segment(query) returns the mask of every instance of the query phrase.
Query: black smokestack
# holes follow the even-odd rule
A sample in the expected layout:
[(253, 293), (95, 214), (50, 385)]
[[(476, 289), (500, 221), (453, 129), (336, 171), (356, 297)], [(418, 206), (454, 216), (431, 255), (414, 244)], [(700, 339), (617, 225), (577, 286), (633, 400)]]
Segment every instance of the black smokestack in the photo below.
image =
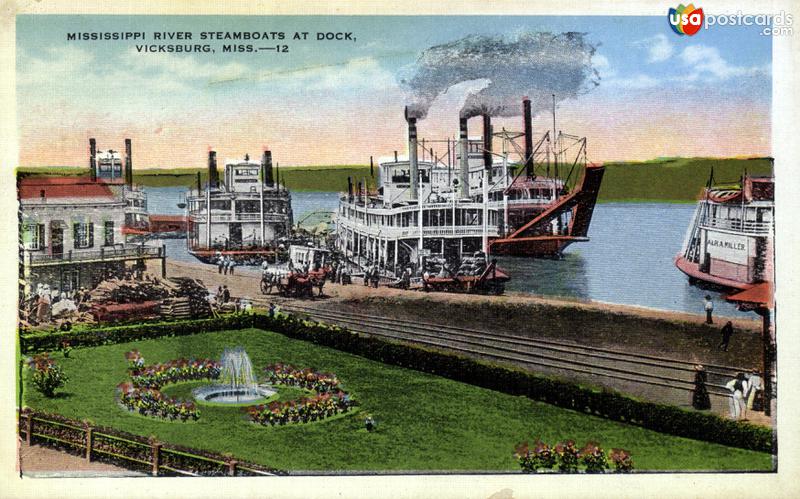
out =
[(132, 160), (132, 152), (131, 139), (127, 138), (125, 140), (125, 182), (128, 187), (131, 187), (133, 183)]
[(483, 131), (484, 163), (484, 167), (488, 172), (488, 177), (491, 181), (492, 153), (492, 132), (491, 117), (487, 114), (483, 114)]
[(97, 180), (96, 155), (96, 142), (95, 138), (89, 138), (90, 152), (90, 174), (92, 182)]
[(273, 174), (272, 155), (271, 151), (265, 148), (262, 158), (262, 178), (265, 185), (270, 186), (274, 184)]
[(210, 150), (208, 154), (208, 183), (210, 188), (217, 188), (219, 181), (216, 158), (216, 151)]
[(531, 102), (526, 96), (523, 100), (524, 139), (525, 155), (525, 161), (526, 175), (531, 179), (534, 175), (534, 171), (532, 129), (532, 123)]
[(357, 184), (357, 199), (360, 200), (362, 196), (362, 189), (363, 189), (361, 180)]
[(465, 116), (459, 119), (460, 129), (459, 141), (460, 149), (460, 197), (463, 199), (469, 199), (469, 179), (468, 138), (468, 120)]
[(353, 199), (353, 184), (352, 179), (349, 175), (347, 178), (347, 182), (348, 202), (352, 203)]
[(410, 172), (410, 184), (409, 199), (415, 202), (418, 198), (419, 182), (419, 171), (418, 162), (416, 118), (408, 115), (408, 108), (406, 108), (406, 119), (408, 123), (409, 158)]
[(198, 194), (201, 193), (202, 189), (201, 176), (201, 174), (198, 170), (197, 175), (197, 184)]
[(374, 169), (373, 156), (370, 156), (370, 176), (373, 177), (374, 177)]

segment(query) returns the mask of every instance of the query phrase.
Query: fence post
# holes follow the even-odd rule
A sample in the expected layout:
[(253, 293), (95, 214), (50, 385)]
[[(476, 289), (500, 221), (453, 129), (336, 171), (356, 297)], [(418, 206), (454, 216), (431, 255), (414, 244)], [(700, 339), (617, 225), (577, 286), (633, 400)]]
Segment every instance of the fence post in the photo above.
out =
[(32, 412), (28, 412), (26, 415), (26, 445), (30, 446), (32, 442), (32, 431), (33, 425)]
[(152, 475), (154, 476), (158, 476), (160, 463), (160, 451), (162, 444), (159, 442), (152, 442), (152, 466), (153, 464)]
[(235, 476), (236, 474), (236, 467), (238, 463), (238, 461), (234, 460), (232, 460), (228, 462), (228, 475), (231, 476)]
[(91, 462), (92, 457), (93, 435), (93, 428), (90, 426), (86, 426), (86, 452), (85, 456), (87, 461)]

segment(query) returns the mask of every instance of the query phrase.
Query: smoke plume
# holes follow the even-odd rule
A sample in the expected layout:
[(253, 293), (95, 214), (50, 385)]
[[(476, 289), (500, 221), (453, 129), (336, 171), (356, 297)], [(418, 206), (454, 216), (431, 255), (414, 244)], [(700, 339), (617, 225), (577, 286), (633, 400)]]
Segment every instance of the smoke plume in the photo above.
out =
[(409, 115), (423, 120), (434, 100), (453, 86), (466, 81), (483, 80), (487, 85), (469, 94), (461, 111), (461, 117), (470, 117), (482, 114), (494, 116), (513, 116), (521, 114), (520, 99), (526, 95), (532, 100), (533, 113), (550, 108), (553, 93), (558, 100), (573, 98), (599, 85), (599, 75), (590, 62), (597, 47), (586, 41), (584, 33), (569, 32), (558, 34), (546, 32), (525, 32), (509, 38), (478, 35), (472, 35), (459, 40), (428, 48), (421, 55), (410, 78), (401, 82), (407, 91)]

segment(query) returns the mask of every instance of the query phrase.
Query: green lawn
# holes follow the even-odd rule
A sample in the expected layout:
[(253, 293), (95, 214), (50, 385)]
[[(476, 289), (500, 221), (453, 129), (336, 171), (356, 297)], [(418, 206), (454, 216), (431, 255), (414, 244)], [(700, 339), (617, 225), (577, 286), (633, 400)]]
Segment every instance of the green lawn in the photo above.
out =
[[(47, 400), (26, 383), (24, 395), (25, 405), (79, 419), (89, 418), (96, 423), (170, 442), (218, 452), (229, 452), (238, 457), (286, 470), (517, 470), (512, 454), (516, 442), (539, 438), (551, 443), (572, 438), (580, 445), (592, 439), (607, 449), (619, 447), (632, 451), (637, 470), (770, 470), (771, 455), (665, 435), (583, 414), (414, 371), (394, 367), (256, 329), (202, 334), (74, 350), (68, 359), (56, 356), (71, 379), (58, 397)], [(200, 406), (201, 420), (189, 423), (169, 422), (133, 415), (115, 404), (115, 385), (127, 379), (124, 351), (139, 349), (148, 364), (186, 356), (218, 358), (225, 347), (244, 346), (259, 371), (267, 364), (279, 361), (336, 373), (347, 390), (361, 403), (357, 412), (306, 425), (263, 427), (249, 423), (240, 408)], [(361, 422), (367, 412), (377, 420), (378, 431), (366, 433)], [(188, 393), (191, 385), (173, 385), (173, 393)], [(294, 396), (289, 392), (281, 391), (281, 398)]]

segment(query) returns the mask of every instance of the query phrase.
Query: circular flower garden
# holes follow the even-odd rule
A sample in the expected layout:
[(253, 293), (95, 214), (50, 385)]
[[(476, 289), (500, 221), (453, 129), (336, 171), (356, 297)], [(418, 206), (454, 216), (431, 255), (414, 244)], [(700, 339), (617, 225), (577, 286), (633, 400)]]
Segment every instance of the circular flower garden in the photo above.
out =
[[(201, 417), (196, 402), (170, 397), (161, 390), (170, 384), (197, 381), (206, 381), (210, 383), (218, 380), (223, 369), (219, 362), (209, 359), (187, 359), (183, 358), (146, 366), (140, 353), (136, 350), (125, 353), (131, 379), (117, 386), (117, 399), (120, 405), (127, 410), (144, 416), (179, 421), (195, 421)], [(273, 364), (264, 368), (265, 382), (272, 387), (286, 386), (300, 389), (308, 394), (297, 399), (285, 401), (275, 400), (260, 404), (241, 407), (252, 422), (268, 426), (318, 421), (350, 410), (357, 404), (343, 388), (335, 374), (317, 372), (311, 369), (299, 369), (289, 365)]]

